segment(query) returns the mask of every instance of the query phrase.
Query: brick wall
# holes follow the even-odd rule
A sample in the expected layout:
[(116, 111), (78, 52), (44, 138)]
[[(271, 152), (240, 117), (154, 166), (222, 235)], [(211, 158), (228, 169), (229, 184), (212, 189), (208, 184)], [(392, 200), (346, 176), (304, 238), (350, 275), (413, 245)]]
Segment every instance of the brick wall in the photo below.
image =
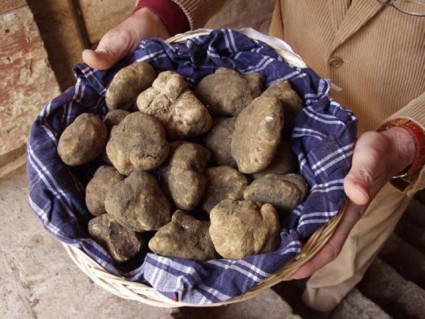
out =
[(0, 73), (2, 77), (0, 84), (0, 175), (12, 161), (22, 157), (25, 151), (25, 144), (30, 127), (38, 113), (45, 104), (59, 93), (59, 88), (53, 73), (49, 65), (46, 52), (37, 27), (34, 21), (31, 11), (24, 1), (3, 1), (0, 7), (0, 32), (1, 36), (0, 47)]

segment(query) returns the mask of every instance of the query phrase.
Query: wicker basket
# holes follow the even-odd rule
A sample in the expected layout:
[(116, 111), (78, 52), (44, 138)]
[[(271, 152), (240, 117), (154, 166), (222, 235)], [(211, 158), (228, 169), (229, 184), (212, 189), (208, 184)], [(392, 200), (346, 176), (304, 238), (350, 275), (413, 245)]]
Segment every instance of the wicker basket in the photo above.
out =
[[(207, 305), (186, 303), (174, 301), (166, 297), (151, 287), (137, 282), (133, 282), (124, 277), (118, 276), (111, 274), (79, 248), (70, 245), (64, 244), (65, 249), (76, 265), (97, 284), (105, 289), (118, 296), (127, 299), (133, 300), (157, 307), (177, 307), (190, 306), (194, 307), (215, 306), (219, 306), (243, 301), (251, 298), (259, 294), (268, 288), (288, 278), (298, 270), (303, 265), (318, 253), (318, 252), (327, 242), (333, 234), (345, 211), (346, 204), (340, 210), (338, 214), (325, 225), (315, 231), (303, 247), (302, 251), (292, 260), (278, 271), (258, 284), (246, 293), (240, 296), (234, 297), (226, 301)], [(238, 31), (254, 39), (260, 40), (268, 44), (292, 66), (297, 67), (307, 67), (301, 58), (296, 54), (292, 50), (286, 43), (278, 39), (267, 36), (252, 29), (242, 29)], [(209, 33), (212, 30), (204, 29), (197, 30), (177, 35), (167, 40), (167, 42), (172, 43), (184, 41), (194, 37)]]

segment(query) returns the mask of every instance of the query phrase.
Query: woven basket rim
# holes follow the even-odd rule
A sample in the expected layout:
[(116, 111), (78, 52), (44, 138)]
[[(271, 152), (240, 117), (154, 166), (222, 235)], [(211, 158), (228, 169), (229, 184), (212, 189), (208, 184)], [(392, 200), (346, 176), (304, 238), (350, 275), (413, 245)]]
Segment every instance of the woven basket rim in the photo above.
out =
[[(316, 255), (332, 236), (347, 207), (347, 203), (345, 203), (337, 214), (327, 223), (315, 231), (303, 246), (301, 252), (279, 270), (256, 285), (243, 295), (237, 296), (223, 302), (208, 304), (201, 304), (187, 303), (175, 301), (166, 297), (151, 287), (141, 283), (131, 281), (125, 277), (112, 274), (87, 254), (81, 249), (73, 245), (62, 243), (71, 260), (90, 278), (97, 284), (106, 290), (122, 298), (137, 301), (152, 306), (169, 308), (176, 307), (206, 307), (226, 305), (247, 300), (253, 298), (272, 286), (282, 281), (289, 279), (299, 268)], [(283, 57), (288, 64), (294, 67), (306, 67), (306, 65), (299, 55), (296, 54), (288, 44), (281, 40), (264, 34), (250, 28), (244, 28), (236, 31), (243, 33), (249, 37), (266, 43), (274, 49), (279, 55)], [(213, 29), (199, 29), (179, 34), (165, 41), (171, 43), (186, 41), (197, 36), (209, 34)]]

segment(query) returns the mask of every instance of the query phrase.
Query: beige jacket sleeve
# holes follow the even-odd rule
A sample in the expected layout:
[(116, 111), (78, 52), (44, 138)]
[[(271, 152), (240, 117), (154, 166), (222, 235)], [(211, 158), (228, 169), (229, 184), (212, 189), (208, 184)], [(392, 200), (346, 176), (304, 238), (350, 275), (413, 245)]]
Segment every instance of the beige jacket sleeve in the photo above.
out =
[(174, 0), (172, 1), (179, 5), (186, 16), (190, 25), (190, 29), (192, 30), (203, 27), (206, 23), (214, 14), (218, 12), (226, 0)]

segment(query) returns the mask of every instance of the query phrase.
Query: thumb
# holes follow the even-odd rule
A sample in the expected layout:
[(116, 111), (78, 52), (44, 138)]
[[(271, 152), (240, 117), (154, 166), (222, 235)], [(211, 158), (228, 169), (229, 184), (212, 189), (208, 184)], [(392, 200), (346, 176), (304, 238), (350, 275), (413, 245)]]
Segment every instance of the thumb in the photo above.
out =
[(120, 24), (106, 33), (100, 41), (96, 50), (84, 50), (82, 54), (83, 61), (90, 66), (96, 69), (103, 70), (109, 68), (121, 59), (137, 48), (141, 40), (156, 37), (160, 37), (164, 39), (168, 38), (170, 35), (165, 25), (156, 13), (147, 8), (143, 8), (136, 11)]
[(104, 70), (109, 68), (125, 56), (135, 49), (140, 40), (136, 38), (136, 34), (124, 29), (112, 29), (105, 34), (99, 43), (99, 44), (95, 51), (87, 49), (82, 52), (82, 58), (84, 62), (95, 69)]
[(409, 132), (403, 128), (395, 127), (382, 132), (367, 132), (361, 135), (356, 143), (353, 154), (352, 167), (344, 180), (344, 189), (346, 194), (352, 202), (358, 205), (366, 205), (376, 194), (383, 185), (391, 179), (391, 177), (403, 170), (412, 162), (415, 155), (415, 144)]
[(371, 183), (371, 178), (368, 171), (364, 169), (365, 170), (354, 171), (350, 171), (350, 173), (345, 177), (344, 182), (344, 189), (346, 194), (353, 203), (359, 205), (365, 205), (369, 202), (370, 196), (369, 192)]
[(87, 49), (83, 51), (82, 55), (83, 61), (91, 67), (99, 70), (103, 70), (107, 69), (113, 65), (118, 59), (115, 58), (116, 55), (112, 52), (110, 50), (106, 49), (97, 48), (94, 52), (94, 50)]
[(385, 161), (383, 158), (386, 149), (384, 141), (377, 141), (378, 135), (380, 133), (369, 132), (362, 135), (357, 142), (354, 149), (351, 169), (344, 180), (344, 189), (346, 194), (353, 203), (357, 205), (366, 205), (373, 196), (372, 191), (375, 187), (375, 185), (379, 179), (384, 179), (382, 166)]

